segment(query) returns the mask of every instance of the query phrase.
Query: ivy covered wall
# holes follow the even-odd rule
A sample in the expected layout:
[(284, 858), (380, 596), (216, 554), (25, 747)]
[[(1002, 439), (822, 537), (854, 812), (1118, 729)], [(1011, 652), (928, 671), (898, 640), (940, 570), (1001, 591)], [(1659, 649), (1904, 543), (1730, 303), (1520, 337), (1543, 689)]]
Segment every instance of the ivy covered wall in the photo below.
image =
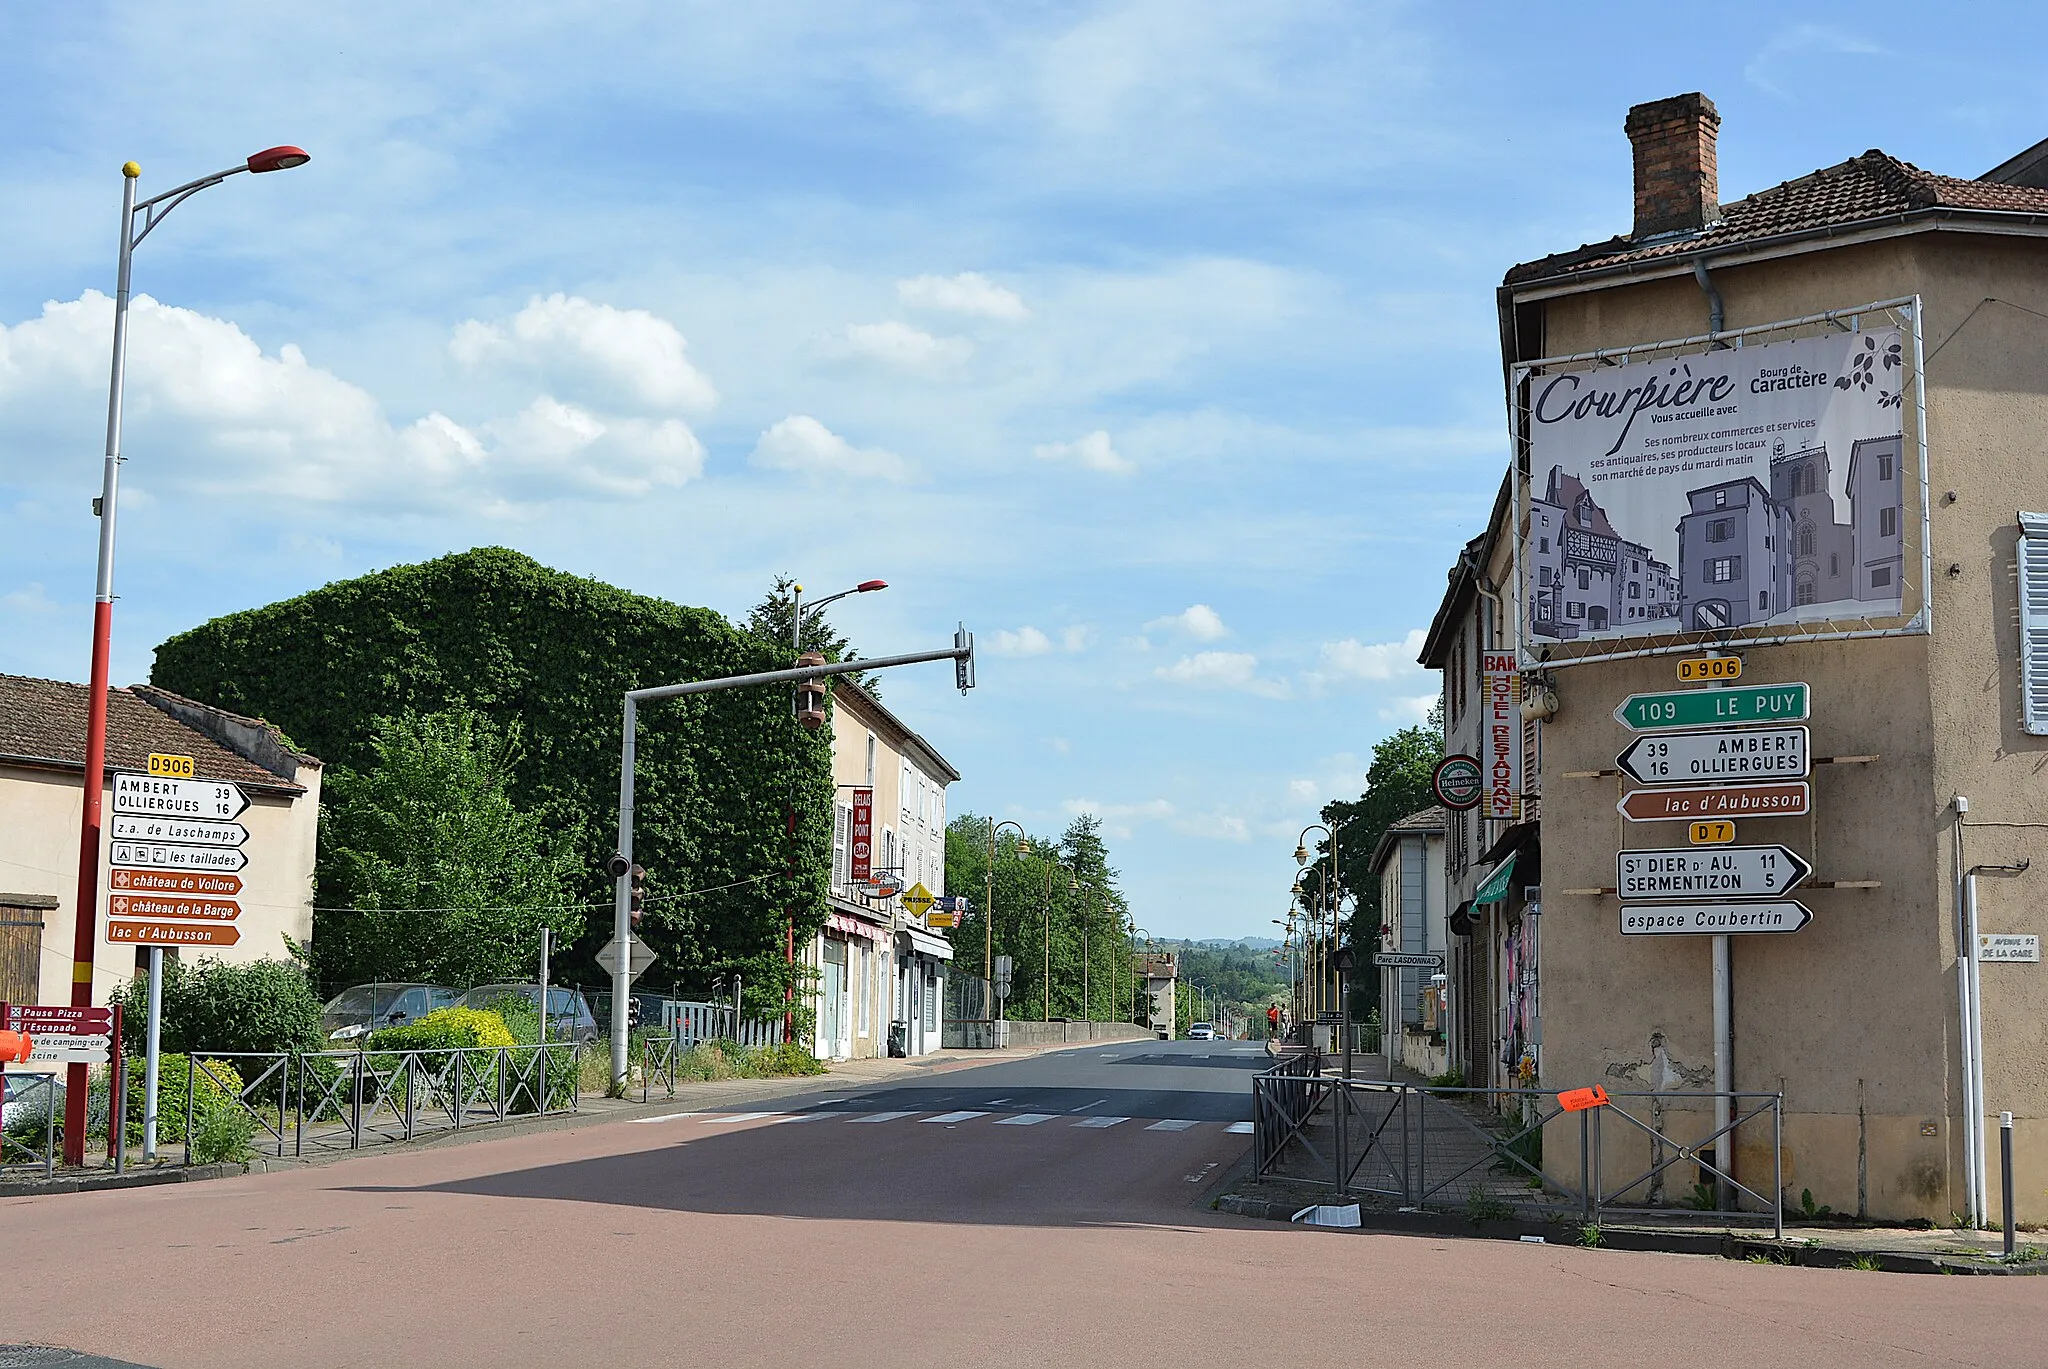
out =
[[(368, 763), (371, 719), (462, 704), (523, 729), (526, 756), (514, 784), (514, 800), (574, 836), (588, 872), (572, 901), (608, 904), (612, 888), (602, 868), (615, 846), (622, 694), (629, 688), (788, 667), (793, 654), (741, 631), (711, 610), (684, 607), (552, 570), (507, 548), (482, 548), (333, 584), (290, 600), (218, 618), (159, 645), (151, 683), (207, 703), (268, 720), (331, 766), (358, 768)], [(785, 912), (794, 908), (799, 946), (825, 920), (833, 799), (829, 736), (798, 729), (784, 688), (750, 688), (661, 702), (640, 710), (635, 857), (649, 871), (650, 907), (642, 933), (661, 958), (647, 984), (699, 989), (717, 972), (743, 964), (750, 982), (766, 988), (780, 970)], [(572, 973), (610, 935), (611, 917), (594, 908), (589, 932), (561, 968)], [(798, 817), (794, 846), (785, 829), (792, 804)]]

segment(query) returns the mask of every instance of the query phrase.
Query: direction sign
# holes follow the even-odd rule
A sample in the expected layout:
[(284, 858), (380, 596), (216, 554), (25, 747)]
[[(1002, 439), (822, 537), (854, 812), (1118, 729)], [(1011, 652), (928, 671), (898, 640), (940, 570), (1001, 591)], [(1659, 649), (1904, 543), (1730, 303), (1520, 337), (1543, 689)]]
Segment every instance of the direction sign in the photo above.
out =
[(935, 901), (935, 896), (919, 881), (902, 894), (902, 905), (907, 912), (921, 918), (929, 911)]
[(1444, 956), (1440, 953), (1375, 953), (1374, 964), (1383, 968), (1422, 968), (1440, 971), (1444, 965)]
[(1783, 845), (1621, 850), (1616, 856), (1617, 888), (1623, 900), (1695, 899), (1704, 895), (1736, 899), (1774, 898), (1791, 890), (1812, 874), (1811, 864)]
[(1620, 913), (1620, 931), (1625, 935), (1756, 933), (1784, 933), (1800, 931), (1811, 919), (1811, 911), (1797, 901), (1785, 900), (1765, 903), (1622, 906)]
[(1767, 779), (1800, 779), (1810, 774), (1809, 733), (1805, 726), (1786, 727), (1663, 732), (1637, 737), (1615, 761), (1623, 773), (1643, 783), (1656, 785)]
[(218, 781), (166, 778), (131, 772), (118, 772), (114, 775), (113, 812), (120, 813), (227, 821), (236, 817), (249, 806), (248, 798), (236, 784)]
[(233, 898), (243, 890), (243, 879), (238, 875), (129, 869), (117, 867), (110, 872), (109, 884), (112, 891), (177, 895), (196, 895)]
[(108, 916), (159, 919), (170, 918), (214, 922), (231, 922), (237, 920), (240, 911), (238, 903), (232, 900), (164, 896), (149, 894), (108, 894)]
[(1651, 788), (1632, 791), (1616, 805), (1618, 810), (1631, 821), (1694, 820), (1704, 818), (1803, 816), (1810, 810), (1810, 791), (1805, 781), (1677, 788)]
[(155, 945), (234, 946), (239, 940), (239, 932), (233, 925), (210, 925), (187, 922), (144, 922), (116, 921), (109, 919), (106, 934), (109, 943)]
[(1661, 692), (1629, 695), (1615, 711), (1616, 720), (1635, 731), (1650, 731), (1702, 727), (1719, 727), (1804, 721), (1809, 715), (1809, 688), (1803, 681), (1778, 684)]
[(30, 1068), (61, 1064), (101, 1064), (110, 1062), (115, 1011), (110, 1007), (75, 1007), (56, 1005), (0, 1005), (0, 1028), (26, 1033), (31, 1039), (31, 1052), (26, 1062)]
[(191, 846), (115, 840), (111, 843), (109, 859), (112, 865), (136, 869), (232, 873), (245, 869), (249, 859), (241, 849), (209, 846)]
[[(633, 937), (629, 942), (628, 978), (637, 978), (655, 963), (658, 955), (642, 941)], [(607, 974), (616, 975), (618, 971), (618, 939), (614, 936), (596, 954), (595, 961)]]
[(110, 826), (111, 838), (118, 840), (229, 847), (241, 846), (248, 838), (248, 830), (241, 823), (155, 817), (121, 814), (113, 817)]

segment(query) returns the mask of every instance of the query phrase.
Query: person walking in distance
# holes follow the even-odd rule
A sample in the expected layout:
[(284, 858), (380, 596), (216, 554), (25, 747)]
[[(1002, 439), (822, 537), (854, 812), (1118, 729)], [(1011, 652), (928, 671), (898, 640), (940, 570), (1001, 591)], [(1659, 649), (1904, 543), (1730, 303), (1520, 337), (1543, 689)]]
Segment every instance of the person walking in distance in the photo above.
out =
[(1277, 1037), (1279, 1032), (1280, 1018), (1280, 1009), (1278, 1004), (1269, 1005), (1267, 1016), (1269, 1039)]

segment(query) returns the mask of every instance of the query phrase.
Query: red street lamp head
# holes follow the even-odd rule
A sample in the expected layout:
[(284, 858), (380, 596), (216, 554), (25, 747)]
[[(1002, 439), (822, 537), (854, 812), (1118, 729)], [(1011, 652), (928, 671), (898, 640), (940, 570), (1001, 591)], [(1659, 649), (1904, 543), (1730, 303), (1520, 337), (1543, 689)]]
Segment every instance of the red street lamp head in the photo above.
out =
[(856, 587), (855, 592), (862, 593), (882, 590), (888, 587), (886, 581), (878, 579), (874, 579), (863, 582)]
[(266, 149), (250, 156), (246, 164), (248, 171), (258, 174), (297, 167), (306, 164), (310, 159), (309, 154), (296, 146), (282, 145)]

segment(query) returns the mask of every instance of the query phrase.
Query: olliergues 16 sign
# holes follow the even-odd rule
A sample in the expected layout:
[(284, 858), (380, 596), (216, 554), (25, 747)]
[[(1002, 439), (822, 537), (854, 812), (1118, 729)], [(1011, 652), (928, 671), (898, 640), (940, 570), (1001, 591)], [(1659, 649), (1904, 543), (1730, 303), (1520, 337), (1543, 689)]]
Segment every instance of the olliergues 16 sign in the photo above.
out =
[(1740, 630), (1889, 617), (1901, 614), (1908, 473), (1902, 422), (1907, 367), (1901, 330), (1884, 327), (1680, 355), (1628, 365), (1532, 370), (1520, 378), (1531, 476), (1520, 570), (1525, 578), (1527, 640), (1535, 644)]

